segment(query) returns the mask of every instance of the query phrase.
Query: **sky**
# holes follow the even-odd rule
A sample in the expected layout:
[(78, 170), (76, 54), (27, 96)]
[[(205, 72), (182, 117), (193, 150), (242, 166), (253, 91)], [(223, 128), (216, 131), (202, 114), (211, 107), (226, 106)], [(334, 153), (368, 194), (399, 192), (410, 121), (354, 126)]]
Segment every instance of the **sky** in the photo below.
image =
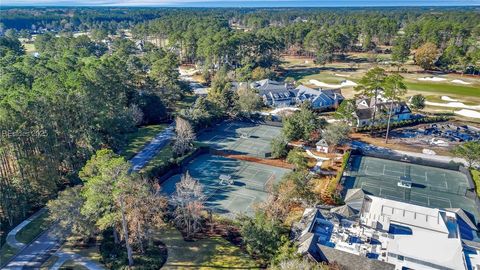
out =
[(222, 1), (214, 0), (0, 0), (0, 6), (87, 6), (115, 6), (160, 7), (357, 7), (380, 6), (480, 6), (480, 0), (301, 0), (297, 1), (287, 0), (266, 0), (262, 1), (254, 0), (226, 0)]

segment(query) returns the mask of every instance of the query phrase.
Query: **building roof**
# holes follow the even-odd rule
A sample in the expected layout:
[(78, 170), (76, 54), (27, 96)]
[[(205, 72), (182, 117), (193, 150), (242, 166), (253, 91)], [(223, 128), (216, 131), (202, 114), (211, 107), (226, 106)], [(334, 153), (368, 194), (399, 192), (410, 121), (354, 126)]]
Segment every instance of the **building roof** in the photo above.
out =
[(344, 200), (346, 204), (347, 204), (351, 207), (357, 210), (360, 210), (363, 204), (364, 199), (366, 195), (364, 191), (360, 188), (356, 188), (358, 189), (348, 189)]
[(459, 208), (446, 208), (445, 210), (453, 212), (461, 219), (473, 230), (478, 231), (478, 229), (467, 214), (463, 209)]
[(323, 139), (320, 139), (316, 144), (316, 146), (321, 146), (328, 147), (328, 143)]
[[(365, 100), (369, 106), (370, 107), (366, 107), (358, 104), (362, 104), (357, 102), (357, 104), (356, 115), (359, 120), (371, 119), (373, 115), (374, 110), (375, 108), (377, 112), (380, 111), (388, 112), (390, 109), (390, 102), (377, 102), (376, 107), (373, 107), (374, 102), (373, 101)], [(404, 102), (393, 102), (393, 115), (398, 115), (402, 114), (411, 113), (411, 111), (407, 104)]]
[(391, 225), (409, 229), (411, 233), (399, 234), (394, 234), (394, 237), (388, 241), (387, 250), (389, 254), (394, 254), (403, 256), (405, 260), (404, 264), (415, 263), (414, 269), (421, 265), (425, 268), (435, 268), (440, 266), (444, 269), (466, 269), (462, 244), (458, 230), (455, 213), (434, 208), (430, 208), (368, 195), (365, 199), (360, 218), (362, 224), (374, 228), (384, 230), (391, 230)]
[(330, 212), (338, 214), (346, 218), (349, 218), (357, 216), (359, 212), (358, 210), (353, 208), (347, 204), (345, 205), (339, 206), (331, 209)]
[(297, 99), (301, 101), (310, 100), (308, 101), (314, 102), (318, 100), (324, 104), (332, 104), (336, 101), (340, 101), (344, 99), (341, 93), (340, 89), (314, 89), (303, 85), (299, 85), (295, 90), (297, 91)]
[(326, 246), (318, 245), (318, 249), (324, 254), (329, 263), (336, 263), (340, 265), (341, 269), (350, 270), (355, 270), (359, 269), (366, 270), (394, 270), (396, 265), (385, 262), (377, 260), (371, 259), (353, 254), (340, 250), (332, 248)]

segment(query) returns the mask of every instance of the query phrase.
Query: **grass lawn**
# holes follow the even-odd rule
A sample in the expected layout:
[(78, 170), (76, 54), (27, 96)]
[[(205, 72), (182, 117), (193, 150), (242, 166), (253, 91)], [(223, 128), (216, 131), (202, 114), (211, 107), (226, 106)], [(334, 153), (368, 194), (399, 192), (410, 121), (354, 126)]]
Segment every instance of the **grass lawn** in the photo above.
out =
[(54, 255), (53, 255), (49, 257), (48, 260), (43, 263), (40, 268), (42, 270), (47, 270), (51, 268), (55, 263), (58, 259), (58, 257)]
[(173, 228), (166, 228), (160, 236), (161, 241), (166, 244), (168, 252), (168, 257), (164, 269), (211, 269), (215, 268), (236, 269), (247, 269), (258, 268), (258, 264), (247, 254), (221, 237), (216, 237), (194, 241), (184, 241), (180, 232)]
[(477, 196), (479, 196), (480, 198), (480, 171), (476, 170), (471, 170), (472, 177), (474, 181), (476, 189)]
[(60, 268), (60, 270), (87, 270), (89, 269), (81, 265), (77, 264), (72, 260), (67, 260)]
[(7, 261), (15, 255), (17, 251), (18, 250), (12, 247), (7, 244), (5, 244), (1, 247), (0, 252), (0, 265)]
[(17, 233), (16, 237), (17, 241), (27, 244), (31, 242), (33, 240), (41, 233), (46, 229), (47, 229), (50, 224), (48, 220), (48, 212), (44, 212), (39, 216), (27, 225), (21, 230)]
[(140, 127), (136, 132), (129, 133), (125, 135), (127, 144), (122, 153), (122, 154), (126, 159), (130, 159), (136, 154), (147, 144), (160, 132), (168, 126), (165, 124), (158, 125), (152, 125)]
[(187, 109), (191, 107), (194, 103), (197, 97), (196, 95), (192, 94), (191, 95), (187, 95), (181, 100), (177, 102), (176, 107), (176, 111), (178, 112), (184, 109)]
[(409, 90), (413, 90), (417, 91), (434, 93), (439, 94), (443, 94), (455, 96), (463, 96), (480, 97), (480, 90), (476, 87), (465, 86), (449, 84), (450, 83), (440, 83), (422, 82), (418, 82), (406, 81), (406, 85)]
[(169, 160), (173, 157), (173, 152), (172, 147), (171, 145), (167, 145), (160, 151), (159, 151), (155, 157), (151, 159), (145, 167), (141, 169), (141, 172), (147, 172), (151, 171), (155, 168), (161, 167), (167, 164)]

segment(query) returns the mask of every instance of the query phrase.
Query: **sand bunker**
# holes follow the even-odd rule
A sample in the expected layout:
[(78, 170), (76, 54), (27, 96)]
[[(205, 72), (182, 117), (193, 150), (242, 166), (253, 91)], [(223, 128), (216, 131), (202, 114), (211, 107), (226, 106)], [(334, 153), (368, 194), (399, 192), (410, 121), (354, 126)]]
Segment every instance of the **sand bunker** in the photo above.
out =
[(458, 79), (454, 79), (456, 80), (453, 80), (450, 82), (459, 84), (468, 85), (472, 83), (466, 82), (465, 81)]
[(425, 81), (433, 81), (437, 82), (439, 81), (443, 81), (447, 80), (445, 78), (435, 77), (422, 77), (424, 78), (419, 78), (416, 80)]
[(468, 117), (475, 118), (480, 118), (480, 112), (467, 109), (461, 109), (463, 110), (455, 111), (455, 115), (456, 114)]
[(310, 83), (320, 87), (331, 88), (336, 88), (349, 87), (356, 86), (358, 85), (354, 82), (349, 80), (342, 81), (341, 84), (328, 84), (317, 80), (311, 79), (313, 80), (309, 80)]
[(352, 75), (344, 74), (340, 74), (336, 73), (333, 75), (340, 77), (349, 77)]
[(285, 107), (281, 108), (278, 108), (271, 111), (268, 113), (275, 115), (284, 111), (295, 111), (300, 110), (299, 108), (295, 107)]
[(450, 98), (449, 96), (442, 96), (441, 99), (445, 101), (453, 102), (457, 102), (458, 100)]
[(426, 105), (443, 107), (458, 108), (470, 109), (475, 110), (480, 110), (480, 105), (470, 106), (472, 105), (465, 105), (464, 103), (460, 102), (452, 102), (444, 103), (432, 102), (426, 101), (425, 103)]

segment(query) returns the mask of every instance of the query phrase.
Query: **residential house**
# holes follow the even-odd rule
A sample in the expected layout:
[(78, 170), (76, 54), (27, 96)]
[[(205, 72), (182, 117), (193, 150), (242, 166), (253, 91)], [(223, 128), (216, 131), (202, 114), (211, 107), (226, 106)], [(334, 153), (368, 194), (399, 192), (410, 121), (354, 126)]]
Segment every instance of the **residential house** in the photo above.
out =
[(329, 110), (337, 108), (340, 103), (344, 100), (344, 98), (341, 93), (341, 89), (315, 89), (302, 85), (301, 85), (296, 88), (297, 94), (296, 99), (298, 103), (303, 103), (301, 102), (309, 101), (313, 109), (318, 110)]
[(320, 139), (316, 144), (316, 151), (319, 152), (324, 153), (328, 153), (329, 149), (328, 143), (323, 139)]
[(412, 118), (412, 114), (410, 109), (406, 103), (402, 102), (394, 101), (392, 105), (390, 101), (379, 98), (376, 100), (373, 98), (364, 98), (356, 101), (356, 106), (355, 117), (357, 120), (357, 127), (362, 127), (370, 125), (371, 121), (374, 111), (376, 111), (376, 123), (385, 123), (387, 120), (388, 113), (390, 110), (390, 106), (393, 105), (392, 111), (391, 122), (395, 122), (404, 120), (408, 120)]
[(286, 107), (294, 105), (296, 101), (296, 96), (297, 90), (290, 84), (267, 79), (262, 80), (251, 83), (250, 87), (256, 89), (263, 100), (266, 106), (275, 107)]
[(325, 207), (307, 208), (301, 220), (292, 227), (292, 236), (299, 244), (298, 252), (317, 262), (335, 262), (345, 269), (442, 269), (446, 270), (477, 269), (480, 264), (480, 243), (463, 239), (463, 231), (478, 230), (465, 212), (461, 209), (443, 209), (431, 208), (368, 195), (361, 189), (349, 189), (345, 197), (345, 205), (332, 208)]

